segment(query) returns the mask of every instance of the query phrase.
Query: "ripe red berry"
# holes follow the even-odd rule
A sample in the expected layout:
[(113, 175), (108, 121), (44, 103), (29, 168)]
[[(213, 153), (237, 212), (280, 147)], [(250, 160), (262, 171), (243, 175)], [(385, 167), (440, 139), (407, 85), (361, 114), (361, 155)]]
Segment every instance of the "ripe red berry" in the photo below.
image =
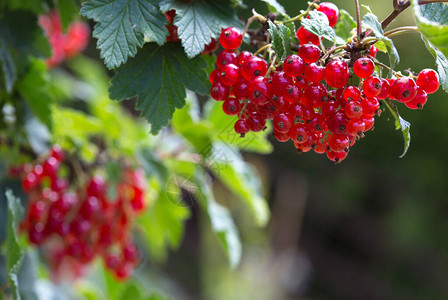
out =
[(252, 81), (255, 77), (259, 76), (263, 76), (266, 74), (268, 66), (264, 60), (256, 56), (254, 56), (244, 61), (240, 68), (241, 74), (247, 81)]
[(349, 120), (345, 114), (344, 112), (338, 111), (329, 116), (328, 115), (327, 122), (328, 128), (332, 133), (337, 134), (345, 134), (346, 132), (346, 125)]
[(363, 84), (363, 90), (364, 94), (368, 97), (373, 97), (378, 96), (381, 92), (382, 84), (381, 80), (377, 77), (375, 77), (371, 76), (366, 79), (365, 80)]
[(317, 83), (323, 80), (324, 78), (325, 71), (325, 67), (318, 65), (315, 63), (311, 63), (307, 65), (306, 66), (304, 72), (305, 77), (307, 81), (314, 83)]
[(295, 77), (300, 75), (304, 72), (305, 64), (303, 60), (300, 56), (292, 54), (285, 59), (283, 63), (283, 69), (286, 74), (292, 77)]
[(428, 98), (428, 96), (424, 89), (418, 86), (416, 96), (411, 100), (405, 103), (406, 106), (411, 109), (422, 109), (426, 103)]
[(294, 104), (298, 104), (303, 94), (302, 90), (301, 90), (295, 85), (290, 85), (286, 87), (286, 92), (284, 93), (284, 97), (287, 102)]
[(220, 69), (214, 69), (210, 74), (209, 76), (209, 80), (212, 85), (214, 82), (219, 80), (219, 77)]
[(234, 128), (235, 132), (241, 135), (241, 137), (244, 137), (246, 133), (250, 132), (249, 131), (249, 128), (246, 119), (238, 119), (234, 125)]
[(241, 76), (240, 74), (239, 67), (233, 64), (226, 64), (220, 69), (219, 78), (220, 82), (225, 85), (228, 86), (232, 86), (236, 84), (239, 80)]
[(63, 160), (65, 156), (64, 152), (60, 146), (56, 145), (52, 147), (51, 150), (50, 156), (53, 157), (59, 161), (61, 161)]
[(354, 62), (353, 68), (354, 74), (361, 78), (366, 78), (372, 75), (374, 71), (375, 67), (374, 63), (370, 58), (366, 57), (362, 57), (358, 59)]
[(223, 29), (220, 35), (219, 39), (220, 43), (223, 47), (224, 48), (228, 50), (232, 50), (236, 49), (241, 45), (243, 37), (241, 31), (238, 29), (234, 27), (228, 27), (230, 28)]
[(303, 45), (310, 43), (311, 43), (318, 46), (319, 44), (319, 37), (305, 29), (304, 26), (302, 26), (297, 30), (296, 35), (299, 40), (300, 44)]
[(59, 168), (59, 162), (56, 158), (52, 157), (49, 157), (43, 164), (42, 166), (43, 170), (43, 176), (47, 176), (51, 178), (55, 178), (56, 175)]
[(299, 87), (299, 88), (303, 90), (304, 89), (308, 86), (308, 83), (306, 79), (302, 76), (296, 76), (295, 79), (295, 85)]
[(283, 71), (279, 71), (277, 72), (271, 73), (272, 93), (274, 95), (278, 95), (276, 96), (282, 95), (285, 93), (284, 92), (289, 85), (294, 84), (294, 80)]
[(203, 50), (202, 54), (211, 54), (215, 52), (218, 49), (219, 45), (218, 41), (213, 38), (212, 38), (210, 43), (206, 45), (205, 46), (204, 50)]
[(286, 142), (290, 140), (290, 138), (289, 133), (287, 133), (279, 132), (274, 129), (273, 132), (276, 139), (280, 142)]
[(347, 84), (349, 77), (349, 70), (348, 66), (345, 62), (338, 60), (333, 60), (326, 66), (325, 71), (325, 80), (328, 85), (335, 88), (339, 88), (344, 86)]
[(220, 82), (219, 81), (212, 84), (210, 91), (211, 96), (214, 100), (219, 101), (223, 101), (228, 98), (229, 94), (229, 87), (228, 87), (224, 85)]
[(348, 152), (345, 151), (335, 152), (331, 150), (327, 150), (326, 152), (327, 156), (330, 160), (336, 162), (334, 163), (339, 163), (344, 160), (347, 156)]
[(241, 66), (244, 62), (246, 60), (254, 56), (253, 55), (251, 52), (247, 51), (243, 51), (237, 56), (238, 62), (238, 66)]
[(423, 89), (427, 94), (431, 94), (436, 92), (438, 90), (439, 86), (439, 77), (436, 71), (435, 71), (431, 69), (423, 69), (418, 75), (417, 81), (417, 85)]
[(269, 102), (268, 93), (268, 87), (267, 80), (266, 78), (261, 76), (257, 76), (250, 82), (249, 87), (249, 97), (252, 102), (256, 105), (263, 105)]
[(273, 119), (273, 125), (275, 130), (282, 133), (286, 133), (291, 129), (292, 125), (292, 123), (288, 115), (284, 113), (279, 113), (275, 115)]
[(104, 178), (100, 176), (96, 175), (91, 178), (91, 179), (88, 184), (86, 190), (88, 196), (93, 196), (99, 198), (103, 198), (106, 193), (106, 184)]
[(408, 102), (414, 98), (417, 92), (417, 86), (415, 82), (412, 78), (405, 77), (401, 77), (397, 79), (396, 79), (394, 83), (392, 84), (390, 94), (392, 96), (398, 101), (404, 103)]
[(244, 100), (248, 98), (249, 98), (249, 88), (248, 90), (249, 83), (243, 78), (242, 78), (233, 86), (232, 91), (236, 99), (240, 100)]
[(290, 137), (294, 142), (301, 143), (305, 143), (309, 138), (309, 133), (306, 126), (303, 124), (299, 124), (301, 123), (294, 125), (289, 131), (288, 133)]
[(307, 105), (313, 108), (318, 108), (322, 106), (328, 99), (327, 91), (324, 85), (320, 83), (314, 83), (310, 85), (305, 89), (304, 94), (302, 98), (302, 104)]
[(375, 58), (377, 53), (379, 50), (376, 46), (372, 45), (369, 50), (370, 54), (373, 58)]
[(324, 2), (320, 4), (319, 4), (317, 9), (316, 10), (324, 13), (327, 17), (329, 21), (329, 25), (330, 27), (334, 27), (337, 22), (339, 14), (339, 10), (337, 6), (335, 4), (328, 2)]
[(242, 107), (239, 101), (240, 100), (238, 100), (234, 98), (229, 98), (223, 102), (223, 106), (222, 108), (225, 114), (230, 115), (228, 116), (236, 115), (240, 112)]
[(216, 63), (218, 67), (218, 68), (222, 68), (223, 66), (228, 64), (232, 64), (236, 65), (238, 62), (237, 55), (234, 51), (228, 50), (223, 50), (225, 51), (221, 51), (217, 56)]
[(39, 184), (39, 180), (38, 179), (34, 173), (28, 173), (22, 182), (22, 187), (24, 191), (28, 193), (29, 192), (33, 189)]
[(264, 119), (262, 115), (258, 113), (253, 113), (248, 117), (247, 122), (248, 126), (250, 130), (254, 132), (258, 132), (264, 130), (266, 127), (266, 119)]
[(360, 134), (365, 131), (365, 124), (362, 120), (358, 119), (350, 119), (347, 123), (347, 127), (346, 129), (348, 134), (355, 136)]
[(338, 152), (343, 151), (349, 147), (349, 139), (347, 135), (343, 134), (334, 134), (329, 138), (328, 143), (329, 147), (335, 152)]
[(303, 44), (299, 46), (298, 55), (302, 58), (305, 63), (311, 63), (315, 62), (319, 59), (321, 55), (321, 51), (318, 46), (317, 46), (313, 44)]
[(380, 94), (376, 97), (380, 100), (382, 100), (387, 99), (390, 93), (390, 85), (388, 80), (381, 78), (381, 83), (382, 85)]
[(370, 116), (374, 116), (379, 108), (380, 104), (377, 98), (375, 97), (368, 97), (362, 99), (361, 103), (363, 111), (363, 115)]
[(343, 98), (347, 101), (357, 101), (359, 100), (361, 96), (361, 92), (360, 91), (357, 87), (353, 86), (348, 86), (344, 89), (343, 94)]
[(344, 110), (347, 117), (351, 119), (355, 119), (361, 117), (363, 113), (363, 111), (361, 103), (357, 101), (350, 101), (345, 105)]

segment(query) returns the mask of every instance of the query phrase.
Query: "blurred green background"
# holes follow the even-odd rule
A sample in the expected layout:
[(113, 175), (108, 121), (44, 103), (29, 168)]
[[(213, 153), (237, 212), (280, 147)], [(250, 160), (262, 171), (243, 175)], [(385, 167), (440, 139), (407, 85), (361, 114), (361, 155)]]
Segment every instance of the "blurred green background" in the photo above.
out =
[[(193, 216), (188, 222), (185, 237), (180, 250), (171, 254), (166, 264), (152, 267), (165, 274), (168, 282), (160, 283), (180, 299), (448, 299), (448, 196), (448, 164), (445, 159), (448, 146), (448, 131), (445, 123), (448, 118), (447, 94), (440, 90), (431, 96), (423, 111), (412, 111), (403, 106), (399, 106), (402, 117), (411, 123), (411, 146), (405, 158), (398, 158), (404, 148), (401, 133), (394, 130), (394, 122), (387, 110), (375, 123), (375, 130), (367, 133), (365, 138), (352, 147), (348, 157), (342, 164), (335, 165), (324, 156), (311, 153), (297, 155), (292, 144), (275, 142), (275, 151), (267, 156), (247, 154), (246, 158), (257, 166), (261, 174), (272, 211), (272, 219), (267, 229), (257, 229), (241, 208), (223, 191), (216, 195), (218, 200), (230, 206), (240, 229), (244, 247), (242, 263), (236, 270), (231, 270), (212, 233), (202, 232), (208, 226), (201, 226), (204, 218), (193, 205)], [(417, 72), (424, 68), (435, 68), (433, 58), (427, 51), (418, 34), (410, 33), (393, 38), (402, 58), (397, 70), (411, 69)], [(392, 9), (392, 0), (362, 1), (382, 20)], [(244, 0), (248, 8), (240, 11), (242, 17), (247, 18), (252, 7), (262, 14), (268, 13), (263, 1)], [(290, 15), (295, 15), (307, 6), (306, 1), (280, 0)], [(391, 24), (391, 28), (415, 23), (409, 9)], [(354, 15), (354, 1), (332, 1)]]

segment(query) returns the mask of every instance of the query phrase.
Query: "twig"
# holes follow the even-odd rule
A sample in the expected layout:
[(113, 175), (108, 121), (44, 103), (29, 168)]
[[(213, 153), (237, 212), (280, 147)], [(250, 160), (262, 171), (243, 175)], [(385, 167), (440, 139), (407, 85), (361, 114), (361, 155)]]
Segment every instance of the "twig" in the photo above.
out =
[(280, 23), (284, 24), (297, 21), (300, 20), (309, 14), (309, 12), (317, 5), (315, 4), (321, 0), (315, 0), (309, 5), (308, 9), (299, 15), (290, 19), (283, 21), (275, 21), (275, 24), (279, 24)]
[(418, 28), (415, 26), (404, 26), (402, 27), (398, 27), (384, 33), (384, 36), (388, 36), (389, 37), (393, 36), (406, 32), (419, 32)]
[(358, 43), (361, 39), (361, 18), (360, 11), (359, 0), (355, 0), (356, 13), (357, 19), (357, 35)]
[(253, 21), (257, 20), (257, 19), (261, 21), (262, 22), (266, 22), (266, 18), (263, 16), (259, 14), (254, 9), (252, 10), (253, 16), (249, 18), (245, 27), (243, 34), (243, 37), (248, 31), (249, 27)]
[(254, 54), (254, 56), (258, 55), (260, 53), (264, 50), (268, 49), (268, 48), (272, 47), (272, 44), (267, 44), (263, 46), (257, 50)]
[(411, 5), (410, 1), (408, 0), (403, 2), (403, 1), (398, 0), (394, 0), (394, 11), (387, 16), (381, 23), (383, 30), (388, 27), (391, 22), (402, 12)]
[(330, 55), (331, 54), (337, 51), (338, 50), (347, 48), (346, 47), (346, 45), (341, 45), (343, 46), (339, 46), (331, 49), (320, 59), (323, 60), (325, 63), (325, 61)]

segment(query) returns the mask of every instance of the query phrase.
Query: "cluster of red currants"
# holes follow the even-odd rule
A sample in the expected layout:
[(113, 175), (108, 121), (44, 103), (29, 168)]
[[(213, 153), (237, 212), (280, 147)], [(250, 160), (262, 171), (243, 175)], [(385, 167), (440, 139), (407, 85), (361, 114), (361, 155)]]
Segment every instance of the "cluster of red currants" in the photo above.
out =
[(41, 15), (39, 18), (39, 24), (44, 30), (49, 40), (52, 50), (52, 56), (46, 62), (49, 67), (53, 67), (59, 65), (64, 60), (75, 56), (85, 49), (89, 41), (90, 31), (88, 25), (83, 22), (77, 21), (70, 24), (66, 34), (63, 34), (60, 17), (57, 11), (53, 11), (46, 15)]
[(82, 275), (84, 268), (97, 257), (102, 257), (105, 265), (119, 280), (128, 278), (139, 261), (139, 252), (131, 237), (132, 219), (144, 209), (144, 199), (145, 193), (144, 176), (141, 170), (125, 169), (119, 182), (114, 186), (109, 186), (101, 176), (95, 175), (88, 179), (84, 187), (77, 190), (70, 188), (67, 180), (60, 177), (65, 154), (59, 147), (55, 146), (51, 149), (51, 154), (42, 164), (30, 165), (24, 167), (22, 186), (28, 197), (27, 214), (20, 226), (21, 232), (26, 232), (30, 243), (43, 248), (54, 275), (65, 274), (75, 278)]
[[(243, 136), (250, 131), (256, 132), (266, 129), (266, 120), (272, 120), (275, 138), (282, 142), (292, 140), (299, 154), (313, 150), (317, 153), (326, 155), (331, 161), (340, 162), (346, 158), (349, 148), (368, 131), (374, 126), (375, 115), (379, 114), (380, 100), (391, 99), (404, 103), (410, 108), (414, 109), (423, 107), (427, 100), (427, 94), (434, 93), (439, 87), (438, 75), (434, 70), (426, 69), (419, 73), (416, 84), (413, 78), (397, 74), (398, 78), (386, 79), (374, 76), (375, 66), (374, 58), (377, 49), (373, 46), (350, 66), (350, 61), (336, 58), (331, 60), (329, 55), (325, 56), (319, 48), (319, 37), (309, 32), (302, 25), (296, 33), (300, 42), (298, 53), (288, 56), (281, 64), (269, 66), (265, 60), (247, 51), (237, 52), (242, 42), (243, 35), (237, 28), (231, 27), (222, 30), (219, 41), (224, 50), (217, 55), (216, 68), (209, 76), (212, 86), (210, 92), (213, 99), (223, 102), (222, 110), (228, 115), (239, 115), (234, 127), (235, 131)], [(323, 12), (328, 17), (330, 26), (334, 26), (338, 18), (338, 9), (333, 3), (321, 3), (317, 9)], [(358, 82), (358, 86), (348, 85), (349, 79)]]

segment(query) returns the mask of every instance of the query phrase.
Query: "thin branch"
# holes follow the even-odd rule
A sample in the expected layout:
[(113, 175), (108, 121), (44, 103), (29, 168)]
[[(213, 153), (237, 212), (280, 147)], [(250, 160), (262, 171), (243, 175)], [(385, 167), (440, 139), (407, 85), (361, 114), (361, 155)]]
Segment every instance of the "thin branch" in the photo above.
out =
[(403, 2), (403, 1), (398, 0), (398, 2), (396, 5), (394, 1), (394, 11), (387, 16), (381, 23), (383, 30), (388, 27), (389, 24), (402, 12), (411, 5), (411, 2), (408, 0)]
[(357, 21), (357, 35), (358, 43), (361, 39), (361, 18), (360, 11), (359, 0), (355, 0), (356, 11)]
[(284, 24), (297, 21), (302, 19), (309, 14), (309, 13), (313, 8), (317, 7), (316, 4), (316, 2), (318, 2), (321, 0), (314, 0), (309, 6), (306, 11), (305, 11), (297, 16), (294, 17), (290, 19), (283, 21), (275, 21), (275, 24), (279, 24), (280, 23)]
[(439, 3), (448, 2), (448, 1), (442, 0), (419, 0), (418, 3), (420, 5), (422, 5), (432, 3)]
[(254, 54), (254, 56), (258, 55), (260, 53), (264, 50), (268, 49), (268, 48), (272, 47), (272, 44), (267, 44), (263, 46), (257, 50)]
[(398, 27), (384, 33), (384, 36), (388, 36), (389, 37), (393, 36), (407, 32), (419, 32), (418, 28), (415, 26), (404, 26), (402, 27)]

